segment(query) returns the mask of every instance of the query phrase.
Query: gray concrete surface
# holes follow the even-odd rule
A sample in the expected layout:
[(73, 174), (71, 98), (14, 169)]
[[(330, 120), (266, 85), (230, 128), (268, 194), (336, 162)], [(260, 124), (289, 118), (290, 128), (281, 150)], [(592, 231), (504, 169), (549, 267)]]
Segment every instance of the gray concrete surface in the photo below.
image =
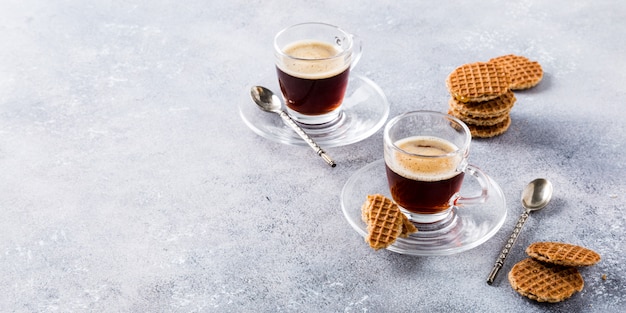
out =
[[(0, 312), (602, 312), (619, 312), (625, 306), (624, 217), (626, 162), (626, 89), (626, 8), (621, 1), (271, 1), (8, 1), (0, 3)], [(470, 158), (503, 187), (509, 212), (503, 227), (491, 240), (469, 251), (446, 257), (416, 257), (371, 250), (343, 218), (339, 192), (349, 176), (365, 165), (382, 157), (382, 130), (357, 144), (327, 149), (340, 165), (331, 170), (307, 148), (280, 144), (257, 136), (243, 123), (237, 111), (238, 103), (248, 100), (246, 86), (273, 72), (271, 38), (282, 27), (305, 21), (321, 21), (339, 25), (364, 39), (364, 54), (354, 72), (369, 77), (383, 89), (391, 105), (391, 116), (415, 109), (447, 110), (446, 75), (460, 65), (514, 52), (541, 62), (546, 76), (536, 88), (518, 93), (510, 128), (503, 136), (474, 142)], [(586, 282), (583, 291), (560, 304), (540, 304), (517, 295), (502, 274), (491, 287), (484, 283), (492, 265), (521, 211), (518, 198), (524, 185), (537, 176), (551, 179), (556, 191), (549, 208), (531, 216), (503, 272), (524, 257), (523, 248), (534, 241), (555, 240), (584, 245), (602, 254), (601, 263), (580, 270)]]

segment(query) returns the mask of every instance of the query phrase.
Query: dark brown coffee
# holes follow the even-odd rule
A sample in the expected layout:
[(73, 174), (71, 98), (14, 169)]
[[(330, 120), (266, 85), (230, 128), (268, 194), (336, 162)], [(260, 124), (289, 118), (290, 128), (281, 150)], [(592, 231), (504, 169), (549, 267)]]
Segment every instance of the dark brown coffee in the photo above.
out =
[(396, 152), (390, 160), (386, 160), (386, 171), (392, 197), (397, 204), (410, 212), (422, 214), (430, 214), (443, 212), (450, 207), (450, 201), (460, 190), (464, 177), (464, 173), (456, 170), (462, 158), (458, 155), (448, 153), (456, 151), (456, 147), (450, 142), (437, 138), (420, 136), (402, 139), (394, 145), (409, 153)]
[(286, 100), (286, 105), (291, 109), (304, 115), (319, 115), (331, 112), (338, 108), (341, 104), (347, 87), (349, 74), (349, 64), (342, 58), (332, 58), (341, 52), (333, 46), (324, 42), (310, 41), (302, 41), (291, 44), (282, 51), (291, 57), (285, 59), (277, 65), (277, 72), (280, 88)]

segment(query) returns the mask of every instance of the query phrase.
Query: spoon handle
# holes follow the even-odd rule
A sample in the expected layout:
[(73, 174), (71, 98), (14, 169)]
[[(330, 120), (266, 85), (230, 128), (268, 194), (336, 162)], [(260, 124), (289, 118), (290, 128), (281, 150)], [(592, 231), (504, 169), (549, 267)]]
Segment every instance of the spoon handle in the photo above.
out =
[(311, 137), (306, 134), (304, 130), (295, 123), (287, 113), (281, 110), (278, 113), (286, 124), (292, 128), (301, 138), (305, 140), (309, 146), (315, 150), (316, 152), (329, 166), (334, 167), (337, 165)]
[(502, 267), (511, 249), (514, 245), (522, 228), (524, 225), (531, 211), (530, 209), (526, 209), (520, 216), (514, 229), (507, 242), (503, 248), (498, 258), (495, 263), (493, 268), (487, 280), (487, 284), (491, 285)]

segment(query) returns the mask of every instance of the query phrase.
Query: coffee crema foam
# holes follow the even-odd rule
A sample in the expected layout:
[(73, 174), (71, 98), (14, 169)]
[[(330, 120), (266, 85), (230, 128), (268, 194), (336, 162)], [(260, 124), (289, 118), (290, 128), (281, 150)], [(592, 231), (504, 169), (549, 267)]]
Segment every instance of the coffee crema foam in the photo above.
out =
[(458, 174), (457, 168), (462, 160), (462, 156), (458, 154), (454, 154), (450, 156), (443, 156), (447, 154), (458, 150), (457, 146), (450, 142), (436, 137), (424, 136), (416, 136), (402, 139), (395, 143), (395, 146), (411, 154), (395, 152), (393, 158), (393, 164), (388, 164), (395, 173), (410, 179), (425, 181), (438, 181), (448, 179)]
[(279, 68), (288, 74), (297, 77), (309, 79), (322, 79), (335, 76), (346, 70), (350, 66), (349, 62), (345, 62), (343, 58), (332, 58), (343, 51), (330, 44), (319, 41), (298, 41), (288, 45), (283, 49), (283, 53), (297, 59), (283, 57), (281, 64), (278, 64)]

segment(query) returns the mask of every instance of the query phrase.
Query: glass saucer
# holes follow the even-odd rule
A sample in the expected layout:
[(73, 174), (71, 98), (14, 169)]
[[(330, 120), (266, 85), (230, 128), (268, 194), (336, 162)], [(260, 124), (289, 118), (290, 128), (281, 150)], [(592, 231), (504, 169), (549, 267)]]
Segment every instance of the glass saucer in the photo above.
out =
[[(342, 108), (342, 114), (339, 120), (328, 127), (303, 128), (307, 134), (323, 148), (341, 146), (351, 144), (367, 138), (372, 135), (384, 125), (389, 113), (389, 103), (381, 88), (368, 78), (351, 73)], [(245, 91), (245, 98), (239, 102), (239, 109), (241, 117), (248, 127), (261, 136), (281, 143), (293, 145), (308, 145), (289, 126), (285, 125), (278, 114), (270, 113), (260, 110), (250, 97), (250, 91), (251, 85)], [(280, 96), (280, 91), (276, 77), (259, 80), (258, 84), (269, 88)]]
[[(478, 246), (494, 236), (504, 223), (507, 213), (505, 198), (501, 188), (493, 179), (489, 178), (490, 192), (485, 203), (477, 205), (469, 205), (453, 208), (454, 213), (453, 220), (444, 231), (431, 232), (423, 229), (418, 225), (418, 231), (407, 238), (398, 238), (387, 250), (403, 254), (421, 256), (450, 255), (462, 252)], [(367, 194), (381, 194), (391, 198), (387, 182), (384, 161), (382, 159), (367, 165), (359, 170), (350, 177), (344, 186), (341, 195), (341, 203), (344, 216), (353, 228), (362, 236), (367, 236), (367, 225), (361, 220), (361, 206), (365, 202)], [(474, 195), (480, 188), (477, 181), (469, 177), (464, 180), (461, 191), (462, 195)]]

